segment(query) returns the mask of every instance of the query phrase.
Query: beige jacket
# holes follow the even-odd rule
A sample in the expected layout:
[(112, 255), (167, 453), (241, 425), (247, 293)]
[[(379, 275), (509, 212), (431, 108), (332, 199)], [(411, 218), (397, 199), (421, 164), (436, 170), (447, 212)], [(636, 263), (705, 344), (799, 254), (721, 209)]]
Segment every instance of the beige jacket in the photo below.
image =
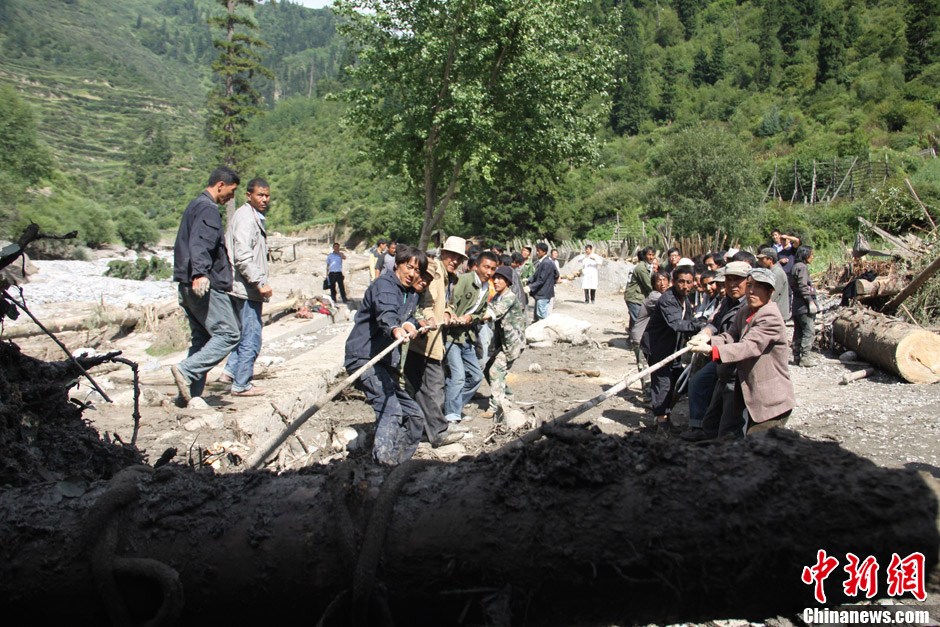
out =
[[(434, 318), (439, 324), (443, 323), (445, 311), (454, 314), (446, 300), (448, 275), (439, 259), (429, 258), (428, 263), (428, 271), (433, 277), (420, 299), (415, 317), (419, 320)], [(429, 358), (440, 361), (444, 359), (444, 336), (443, 327), (439, 327), (430, 331), (425, 335), (420, 336), (409, 344), (409, 352), (421, 354)]]
[(267, 284), (269, 275), (268, 262), (268, 252), (265, 230), (253, 207), (246, 202), (235, 211), (225, 233), (226, 246), (234, 275), (233, 286), (230, 294), (238, 298), (259, 301), (267, 300), (260, 295), (259, 288)]
[(789, 376), (787, 361), (788, 353), (786, 329), (784, 321), (776, 304), (770, 302), (758, 310), (748, 323), (747, 319), (752, 310), (746, 305), (738, 311), (731, 326), (727, 332), (713, 337), (711, 344), (716, 347), (721, 363), (735, 363), (746, 407), (755, 423), (775, 418), (795, 407), (794, 389)]

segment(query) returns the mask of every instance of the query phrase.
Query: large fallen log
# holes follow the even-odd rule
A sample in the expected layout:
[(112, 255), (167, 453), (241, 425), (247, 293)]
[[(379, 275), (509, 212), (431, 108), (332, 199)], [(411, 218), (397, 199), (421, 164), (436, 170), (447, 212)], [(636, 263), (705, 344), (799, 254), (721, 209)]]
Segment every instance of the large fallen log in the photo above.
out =
[(859, 278), (856, 282), (856, 294), (860, 300), (864, 300), (873, 298), (890, 296), (900, 293), (908, 283), (902, 277), (896, 276), (880, 276), (871, 281)]
[(177, 616), (180, 624), (312, 624), (326, 612), (325, 624), (349, 624), (349, 611), (357, 612), (362, 624), (378, 624), (378, 614), (390, 614), (398, 625), (511, 624), (546, 625), (593, 625), (698, 622), (725, 617), (758, 619), (791, 615), (813, 605), (813, 587), (800, 581), (804, 566), (813, 566), (821, 548), (841, 563), (824, 584), (829, 603), (844, 602), (842, 566), (847, 552), (876, 558), (885, 570), (892, 555), (924, 554), (928, 577), (938, 562), (937, 498), (932, 479), (906, 470), (880, 468), (830, 442), (809, 441), (787, 430), (700, 446), (639, 434), (625, 438), (597, 434), (580, 427), (558, 427), (534, 444), (449, 465), (410, 461), (387, 477), (382, 469), (349, 461), (279, 476), (259, 472), (214, 476), (183, 468), (129, 469), (107, 484), (50, 483), (0, 491), (0, 597), (13, 616), (29, 615), (38, 625), (64, 620), (101, 625), (107, 617), (131, 612), (139, 622), (154, 615)]
[(832, 323), (833, 337), (837, 342), (848, 349), (856, 351), (859, 357), (912, 383), (933, 383), (940, 380), (940, 336), (931, 332), (870, 310), (861, 308), (846, 308), (841, 310)]

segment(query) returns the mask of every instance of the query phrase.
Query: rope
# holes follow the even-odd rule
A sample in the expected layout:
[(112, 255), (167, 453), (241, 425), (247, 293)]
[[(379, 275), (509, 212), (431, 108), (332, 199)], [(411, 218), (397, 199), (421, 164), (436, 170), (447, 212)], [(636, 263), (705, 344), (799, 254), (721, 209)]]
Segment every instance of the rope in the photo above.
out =
[[(94, 581), (103, 599), (112, 623), (120, 627), (135, 625), (126, 603), (118, 587), (116, 575), (133, 576), (155, 582), (162, 589), (163, 599), (160, 607), (154, 616), (140, 624), (144, 627), (157, 627), (176, 623), (184, 604), (183, 589), (177, 572), (166, 564), (150, 558), (124, 558), (116, 556), (120, 532), (120, 514), (130, 504), (136, 502), (139, 496), (138, 480), (142, 477), (153, 473), (153, 469), (146, 466), (132, 466), (116, 474), (106, 491), (91, 508), (85, 521), (86, 541), (92, 545), (91, 564)], [(93, 536), (100, 529), (100, 536)]]

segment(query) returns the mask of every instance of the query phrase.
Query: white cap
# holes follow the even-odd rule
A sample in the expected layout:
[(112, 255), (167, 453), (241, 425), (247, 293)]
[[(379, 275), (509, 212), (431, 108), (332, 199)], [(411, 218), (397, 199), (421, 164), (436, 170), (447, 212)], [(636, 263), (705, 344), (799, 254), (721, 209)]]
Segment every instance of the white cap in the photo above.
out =
[(691, 259), (684, 257), (680, 259), (676, 265), (676, 267), (685, 266), (694, 266), (694, 262)]

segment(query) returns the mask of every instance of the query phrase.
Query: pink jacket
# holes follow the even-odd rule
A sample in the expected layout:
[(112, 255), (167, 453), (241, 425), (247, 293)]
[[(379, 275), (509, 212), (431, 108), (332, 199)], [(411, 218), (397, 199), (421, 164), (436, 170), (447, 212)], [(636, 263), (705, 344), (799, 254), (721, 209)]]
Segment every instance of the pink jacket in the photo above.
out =
[(754, 422), (761, 422), (777, 417), (795, 407), (794, 391), (788, 372), (788, 346), (785, 323), (776, 304), (771, 302), (758, 309), (749, 323), (747, 319), (752, 310), (746, 306), (739, 310), (728, 332), (712, 337), (712, 346), (716, 347), (721, 363), (735, 363), (746, 406)]

